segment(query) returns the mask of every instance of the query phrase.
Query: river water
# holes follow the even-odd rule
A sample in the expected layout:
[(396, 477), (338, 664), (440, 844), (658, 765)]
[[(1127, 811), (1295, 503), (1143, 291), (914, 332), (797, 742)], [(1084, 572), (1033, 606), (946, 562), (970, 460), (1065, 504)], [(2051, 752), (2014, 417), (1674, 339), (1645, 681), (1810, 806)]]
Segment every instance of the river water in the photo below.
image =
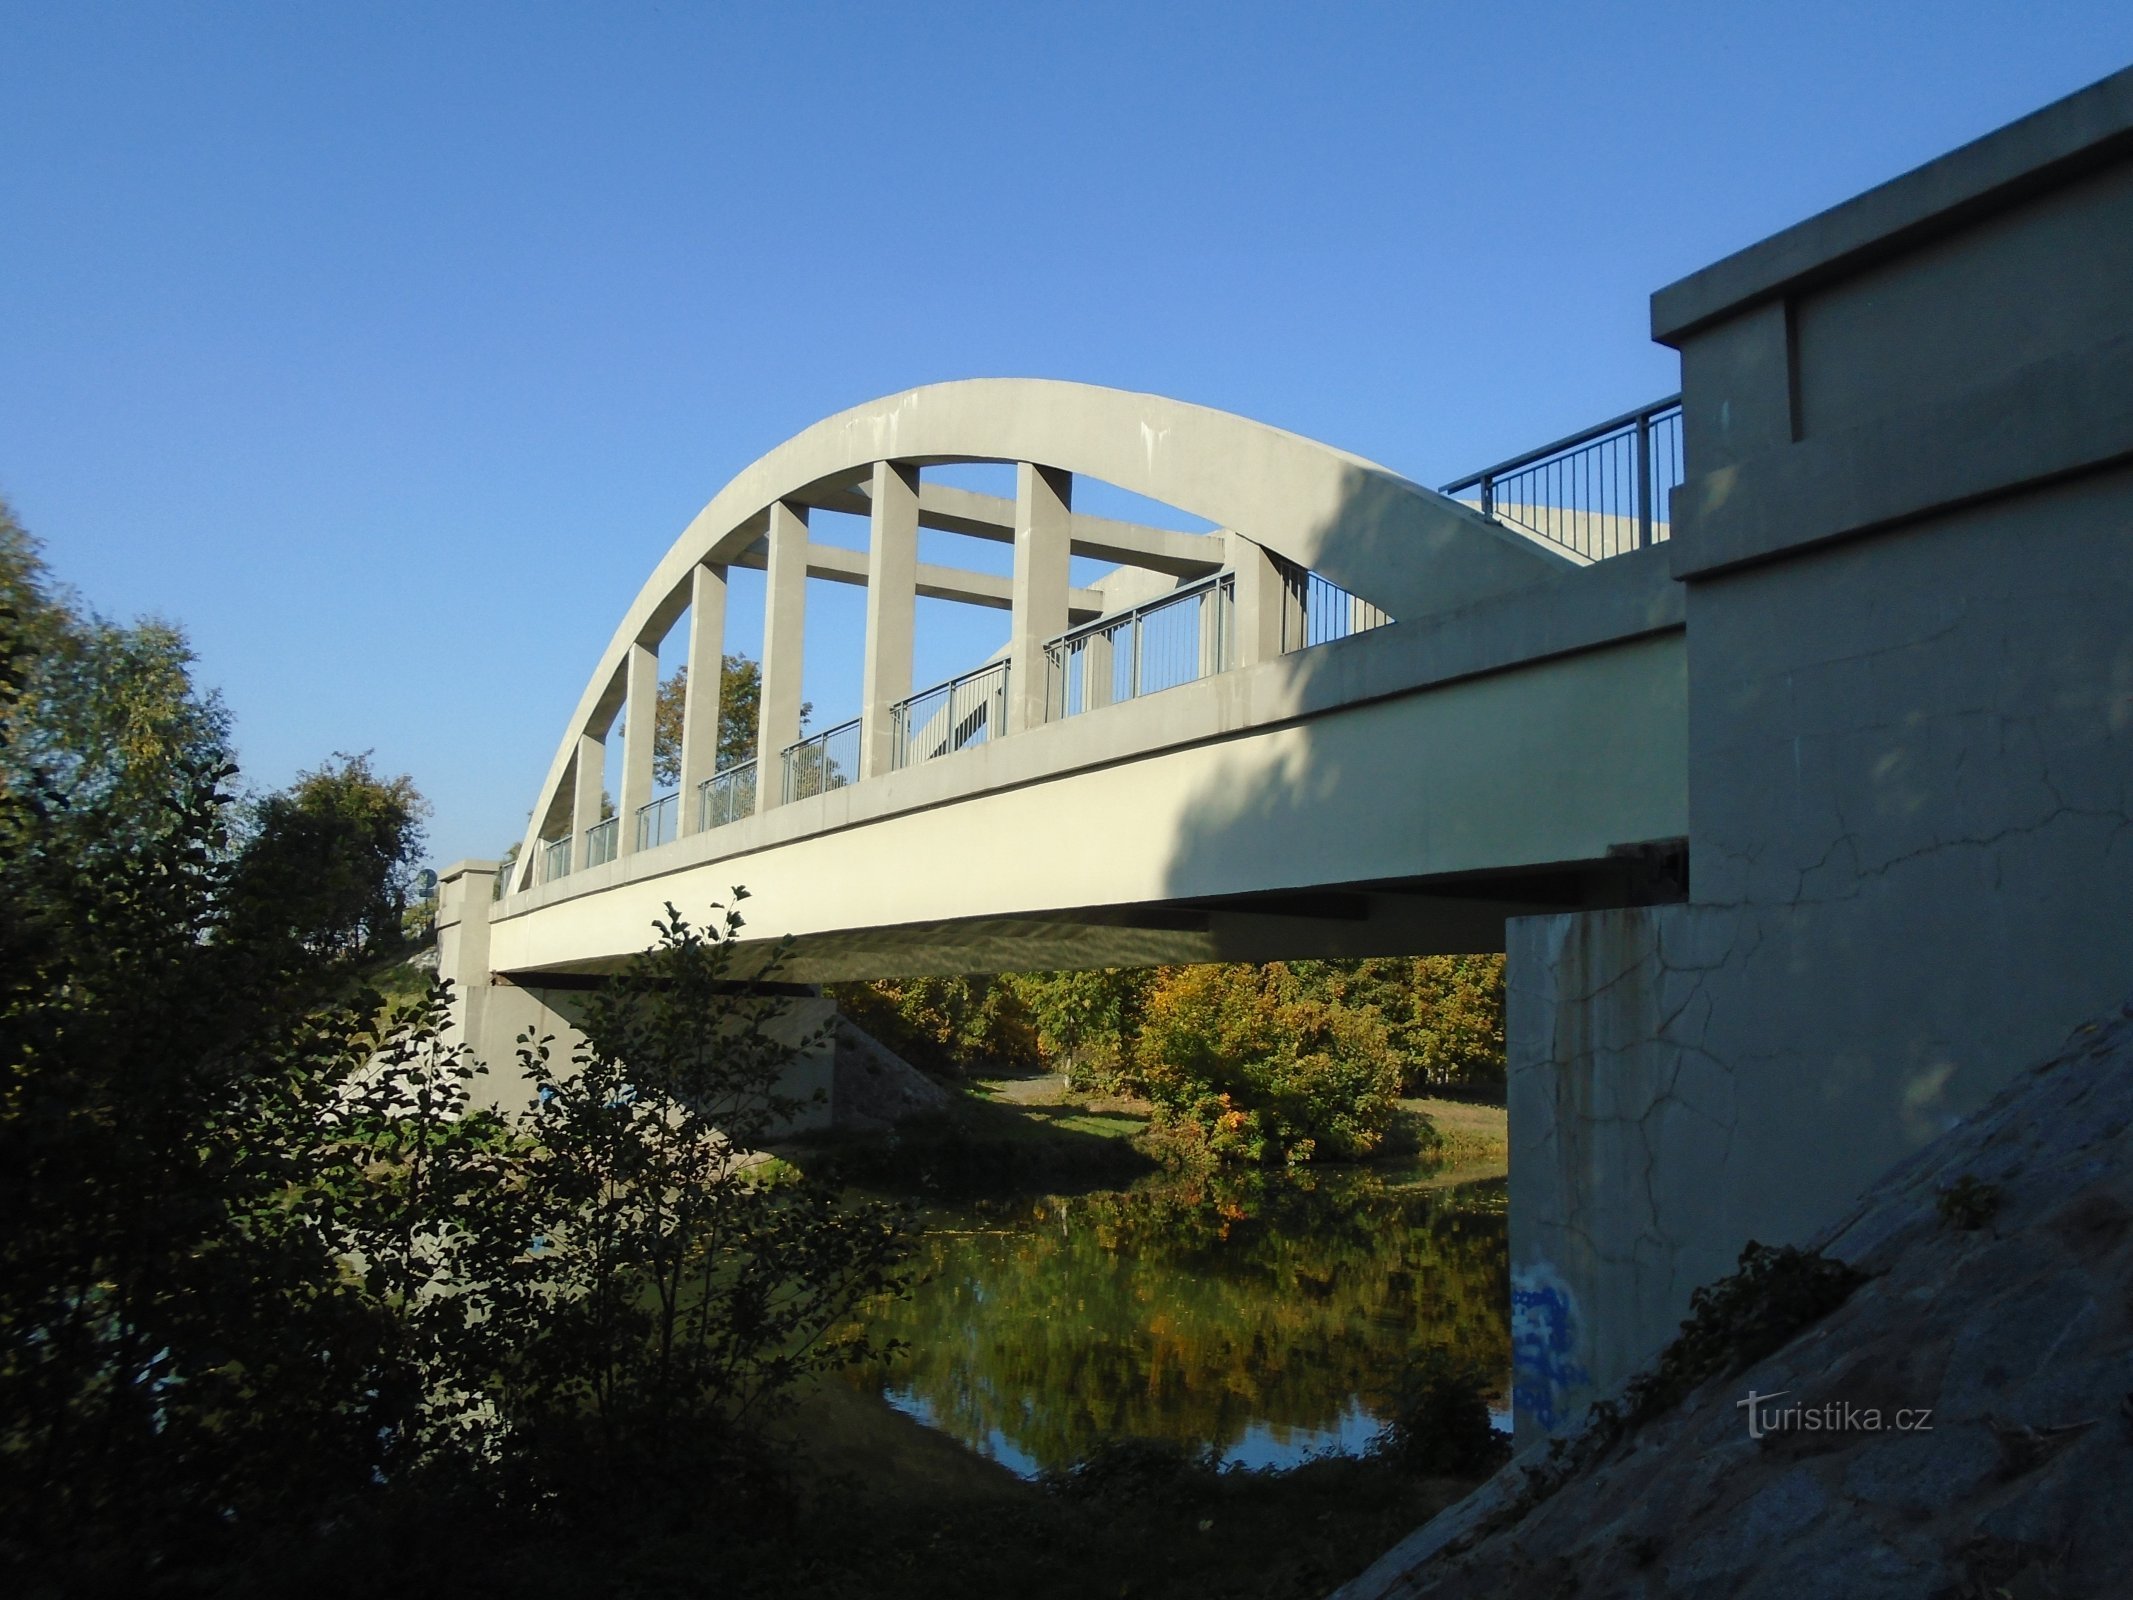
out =
[(1440, 1344), (1510, 1384), (1504, 1178), (1465, 1181), (1416, 1169), (1305, 1170), (1299, 1173), (1150, 1179), (1123, 1190), (996, 1200), (927, 1213), (915, 1257), (918, 1281), (908, 1298), (883, 1304), (870, 1319), (877, 1333), (910, 1347), (886, 1366), (854, 1375), (898, 1409), (1025, 1477), (1070, 1466), (1110, 1439), (1141, 1436), (1209, 1450), (1225, 1464), (1288, 1466), (1316, 1452), (1359, 1453), (1376, 1434), (1407, 1365), (1421, 1348)]

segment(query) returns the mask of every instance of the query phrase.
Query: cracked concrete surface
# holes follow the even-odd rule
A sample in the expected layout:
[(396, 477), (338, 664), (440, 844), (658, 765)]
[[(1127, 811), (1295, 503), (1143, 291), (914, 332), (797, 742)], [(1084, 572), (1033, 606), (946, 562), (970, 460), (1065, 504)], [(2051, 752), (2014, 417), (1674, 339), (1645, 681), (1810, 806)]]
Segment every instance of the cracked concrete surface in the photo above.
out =
[(1877, 1173), (1974, 1110), (2069, 1023), (2133, 993), (2133, 590), (2133, 473), (2121, 468), (1866, 540), (1699, 582), (1689, 593), (1691, 904), (1520, 920), (1509, 925), (1513, 1275), (1548, 1274), (1570, 1342), (1555, 1379), (1521, 1373), (1520, 1438), (1561, 1425), (1670, 1337), (1694, 1286), (1728, 1271), (1745, 1241), (1796, 1242)]
[[(1889, 1172), (1809, 1244), (1868, 1275), (1845, 1304), (1745, 1371), (1717, 1375), (1643, 1428), (1618, 1435), (1602, 1426), (1529, 1452), (1343, 1589), (1335, 1600), (1461, 1600), (1465, 1597), (1707, 1595), (1733, 1600), (1882, 1596), (1895, 1600), (1998, 1594), (2032, 1600), (2133, 1593), (2133, 1550), (2122, 1535), (2133, 1510), (2133, 1426), (2125, 1402), (2133, 1368), (2133, 1005), (2084, 1028), (1972, 1118)], [(1950, 1217), (1940, 1197), (1967, 1178), (1994, 1197), (1980, 1212)], [(1741, 1400), (1751, 1392), (1774, 1399), (1759, 1437), (1751, 1437)]]

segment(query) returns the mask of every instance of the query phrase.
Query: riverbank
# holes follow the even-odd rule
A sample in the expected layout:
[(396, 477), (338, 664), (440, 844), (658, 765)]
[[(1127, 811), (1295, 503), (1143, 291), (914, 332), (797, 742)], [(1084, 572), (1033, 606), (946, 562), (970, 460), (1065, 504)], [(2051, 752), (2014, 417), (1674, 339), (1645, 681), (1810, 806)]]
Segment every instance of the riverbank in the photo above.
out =
[[(353, 1600), (376, 1570), (420, 1569), (427, 1586), (475, 1597), (808, 1600), (1318, 1600), (1483, 1481), (1502, 1451), (1485, 1400), (1510, 1368), (1501, 1161), (1160, 1174), (1134, 1146), (1146, 1110), (1069, 1094), (1056, 1078), (992, 1076), (959, 1095), (932, 1129), (795, 1143), (786, 1158), (811, 1169), (872, 1165), (919, 1205), (911, 1290), (871, 1309), (869, 1327), (906, 1348), (883, 1366), (817, 1376), (764, 1426), (700, 1465), (684, 1458), (571, 1524), (421, 1496), (266, 1564), (247, 1592)], [(1455, 1153), (1489, 1149), (1489, 1109), (1425, 1102)], [(1001, 1182), (975, 1199), (944, 1191), (983, 1174)], [(1382, 1419), (1394, 1423), (1378, 1449), (1364, 1448)]]
[(1404, 1532), (1463, 1497), (1482, 1476), (1417, 1476), (1383, 1459), (1324, 1459), (1283, 1472), (1217, 1471), (1158, 1445), (1130, 1444), (1108, 1452), (1083, 1470), (1082, 1482), (1029, 1483), (850, 1387), (830, 1379), (805, 1393), (777, 1431), (805, 1461), (791, 1528), (766, 1532), (755, 1561), (778, 1578), (747, 1594), (804, 1594), (824, 1600), (1083, 1600), (1127, 1595), (1139, 1600), (1315, 1600), (1364, 1568)]
[[(910, 1117), (885, 1132), (817, 1134), (776, 1147), (777, 1156), (806, 1171), (827, 1164), (854, 1186), (922, 1197), (951, 1197), (1051, 1186), (1068, 1189), (1120, 1184), (1154, 1173), (1166, 1163), (1163, 1145), (1151, 1132), (1151, 1105), (1134, 1097), (1077, 1091), (1063, 1075), (1034, 1070), (974, 1076), (957, 1087), (944, 1109)], [(1472, 1178), (1503, 1172), (1509, 1160), (1506, 1109), (1498, 1104), (1417, 1096), (1398, 1103), (1409, 1120), (1399, 1160), (1407, 1164), (1418, 1158)]]
[[(1149, 1145), (1146, 1104), (1073, 1092), (1059, 1075), (987, 1074), (962, 1084), (949, 1107), (885, 1133), (800, 1141), (786, 1159), (921, 1202), (914, 1291), (881, 1310), (876, 1332), (906, 1344), (906, 1354), (880, 1369), (824, 1380), (803, 1391), (775, 1434), (798, 1496), (785, 1529), (764, 1528), (753, 1564), (779, 1577), (763, 1591), (889, 1600), (1015, 1594), (1023, 1600), (1123, 1595), (1159, 1600), (1314, 1600), (1369, 1564), (1393, 1538), (1467, 1494), (1500, 1453), (1485, 1403), (1491, 1379), (1459, 1376), (1424, 1395), (1415, 1382), (1430, 1347), (1459, 1354), (1474, 1374), (1508, 1366), (1501, 1214), (1503, 1108), (1431, 1099), (1402, 1105), (1430, 1122), (1428, 1161), (1164, 1175)], [(1363, 1447), (1384, 1416), (1403, 1424), (1381, 1449)]]

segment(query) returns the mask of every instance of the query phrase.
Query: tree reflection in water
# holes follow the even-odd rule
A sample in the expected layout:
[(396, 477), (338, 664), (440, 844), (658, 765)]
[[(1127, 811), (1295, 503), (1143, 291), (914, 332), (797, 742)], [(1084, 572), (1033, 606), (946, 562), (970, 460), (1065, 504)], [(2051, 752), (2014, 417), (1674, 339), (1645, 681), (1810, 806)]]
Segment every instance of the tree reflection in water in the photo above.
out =
[(867, 1375), (897, 1406), (1021, 1472), (1068, 1467), (1106, 1441), (1131, 1435), (1212, 1449), (1224, 1459), (1283, 1465), (1330, 1445), (1352, 1450), (1373, 1432), (1410, 1361), (1425, 1348), (1441, 1345), (1509, 1385), (1508, 1284), (1504, 1179), (1434, 1189), (1369, 1171), (1156, 1180), (1126, 1191), (1008, 1201), (934, 1218), (915, 1255), (920, 1281), (910, 1297), (879, 1308), (876, 1330), (911, 1347), (891, 1367)]

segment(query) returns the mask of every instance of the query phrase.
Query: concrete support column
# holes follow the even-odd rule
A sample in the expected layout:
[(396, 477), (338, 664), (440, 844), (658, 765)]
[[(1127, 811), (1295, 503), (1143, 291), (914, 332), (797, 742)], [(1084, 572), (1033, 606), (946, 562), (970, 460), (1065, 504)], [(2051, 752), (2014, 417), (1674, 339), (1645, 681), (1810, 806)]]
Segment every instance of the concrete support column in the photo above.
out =
[(693, 569), (687, 663), (680, 759), (678, 836), (698, 832), (701, 819), (699, 787), (716, 773), (722, 687), (723, 634), (728, 587), (726, 566), (700, 563)]
[(1009, 686), (1009, 734), (1043, 723), (1047, 702), (1046, 642), (1064, 632), (1069, 623), (1071, 474), (1025, 462), (1017, 465)]
[(1289, 589), (1280, 567), (1264, 548), (1232, 531), (1224, 534), (1227, 563), (1235, 576), (1232, 666), (1251, 666), (1283, 652), (1283, 623), (1290, 604)]
[(483, 1061), (491, 1042), (482, 1036), (490, 974), (490, 912), (500, 863), (465, 859), (446, 868), (439, 876), (436, 918), (438, 949), (438, 976), (451, 984), (451, 1017), (456, 1041), (468, 1044)]
[(897, 462), (876, 462), (872, 476), (860, 778), (871, 778), (892, 770), (895, 756), (891, 708), (911, 694), (917, 569), (918, 469)]
[(639, 810), (651, 802), (654, 790), (654, 751), (659, 673), (657, 649), (640, 640), (631, 645), (625, 664), (627, 705), (620, 796), (618, 806), (618, 855), (636, 851)]
[(783, 801), (782, 750), (798, 740), (802, 691), (808, 526), (805, 508), (774, 502), (769, 509), (756, 787), (758, 814)]
[(601, 804), (604, 791), (605, 737), (583, 732), (579, 737), (575, 756), (572, 811), (571, 870), (579, 870), (586, 864), (586, 832), (601, 820)]

